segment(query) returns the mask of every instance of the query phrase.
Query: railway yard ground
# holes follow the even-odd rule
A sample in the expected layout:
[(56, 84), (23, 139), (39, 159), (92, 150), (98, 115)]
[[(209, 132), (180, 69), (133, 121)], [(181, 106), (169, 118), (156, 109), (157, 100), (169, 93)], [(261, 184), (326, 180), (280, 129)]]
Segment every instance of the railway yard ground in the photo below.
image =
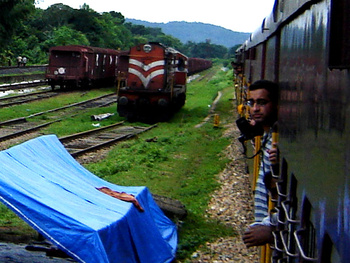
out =
[[(256, 249), (246, 249), (240, 237), (247, 225), (252, 222), (252, 200), (249, 180), (238, 140), (239, 133), (235, 125), (236, 119), (232, 73), (223, 71), (217, 66), (202, 73), (200, 78), (193, 80), (188, 87), (186, 104), (169, 122), (159, 123), (155, 126), (138, 123), (128, 123), (118, 116), (115, 103), (89, 106), (47, 112), (51, 110), (105, 95), (111, 92), (113, 88), (96, 90), (63, 92), (52, 97), (0, 108), (1, 114), (0, 121), (4, 122), (11, 119), (26, 118), (23, 122), (31, 126), (37, 126), (43, 123), (51, 124), (1, 141), (1, 150), (41, 135), (55, 133), (61, 138), (73, 134), (121, 122), (123, 130), (146, 130), (141, 133), (131, 135), (127, 138), (108, 146), (79, 155), (76, 159), (92, 172), (110, 182), (122, 185), (146, 185), (153, 193), (178, 200), (186, 206), (189, 215), (184, 219), (175, 219), (179, 229), (179, 240), (177, 262), (181, 263), (220, 262), (258, 262)], [(0, 209), (0, 262), (24, 262), (20, 257), (33, 258), (31, 262), (72, 262), (71, 260), (46, 257), (44, 252), (30, 252), (25, 250), (25, 245), (36, 239), (37, 234), (1, 204)], [(217, 113), (220, 117), (219, 127), (213, 127), (213, 115)], [(91, 119), (92, 115), (110, 114), (107, 118), (99, 120)], [(1, 137), (9, 133), (9, 126), (1, 125)], [(222, 92), (220, 99), (216, 100), (218, 92)], [(38, 111), (44, 113), (33, 117)], [(106, 135), (99, 137), (110, 137)]]

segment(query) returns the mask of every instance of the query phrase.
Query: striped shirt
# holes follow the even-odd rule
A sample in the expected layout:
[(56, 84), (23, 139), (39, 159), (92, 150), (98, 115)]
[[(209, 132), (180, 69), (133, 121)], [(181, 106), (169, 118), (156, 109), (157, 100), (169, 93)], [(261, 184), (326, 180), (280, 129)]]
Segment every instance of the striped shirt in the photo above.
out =
[(262, 222), (264, 218), (268, 217), (268, 192), (265, 186), (264, 179), (265, 174), (269, 173), (271, 164), (269, 160), (269, 153), (266, 151), (271, 148), (272, 144), (272, 136), (271, 132), (267, 133), (265, 132), (262, 138), (261, 148), (262, 152), (262, 156), (260, 164), (259, 173), (255, 189), (254, 196), (254, 204), (255, 222)]

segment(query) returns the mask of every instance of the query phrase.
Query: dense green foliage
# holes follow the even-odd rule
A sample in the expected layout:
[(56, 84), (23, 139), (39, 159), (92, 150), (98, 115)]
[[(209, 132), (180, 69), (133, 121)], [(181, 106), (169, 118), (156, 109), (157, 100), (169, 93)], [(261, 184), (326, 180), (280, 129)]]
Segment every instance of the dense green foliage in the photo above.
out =
[(39, 64), (48, 63), (48, 49), (53, 46), (77, 44), (116, 49), (125, 50), (136, 44), (142, 43), (150, 41), (163, 43), (164, 45), (176, 48), (190, 57), (215, 58), (224, 58), (231, 55), (227, 47), (211, 44), (210, 42), (204, 43), (193, 43), (191, 42), (184, 44), (178, 39), (163, 33), (160, 28), (153, 28), (140, 25), (134, 25), (130, 23), (125, 23), (125, 18), (121, 13), (113, 11), (109, 12), (99, 13), (91, 9), (88, 5), (84, 4), (80, 9), (74, 9), (66, 5), (60, 4), (55, 4), (44, 10), (34, 7), (34, 0), (5, 0), (0, 2), (0, 38), (2, 41), (0, 48), (0, 66), (11, 65), (15, 65), (17, 56), (25, 56), (29, 59), (27, 64)]

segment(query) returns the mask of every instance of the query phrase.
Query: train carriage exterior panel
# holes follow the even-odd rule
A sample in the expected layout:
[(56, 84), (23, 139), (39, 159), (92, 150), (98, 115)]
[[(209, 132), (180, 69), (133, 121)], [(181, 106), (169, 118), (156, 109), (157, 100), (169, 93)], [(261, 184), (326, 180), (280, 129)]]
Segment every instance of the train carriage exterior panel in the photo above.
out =
[(263, 63), (261, 77), (263, 79), (267, 79), (272, 80), (276, 78), (277, 80), (278, 76), (278, 70), (279, 66), (278, 62), (279, 60), (278, 56), (279, 54), (275, 51), (279, 44), (279, 35), (271, 37), (265, 44), (265, 47), (263, 48), (265, 55), (264, 53), (265, 58)]
[(262, 58), (265, 54), (265, 45), (258, 45), (246, 50), (243, 55), (245, 59), (245, 74), (251, 78), (252, 79), (261, 79), (264, 72), (263, 67), (264, 67)]
[(115, 50), (93, 47), (77, 45), (70, 45), (66, 46), (59, 46), (50, 48), (49, 64), (47, 68), (46, 77), (49, 83), (53, 87), (57, 85), (62, 87), (79, 86), (86, 86), (98, 83), (107, 84), (113, 84), (115, 80), (119, 52)]
[[(279, 115), (280, 137), (279, 146), (283, 161), (281, 173), (285, 179), (280, 185), (286, 184), (285, 195), (277, 205), (278, 216), (282, 219), (277, 228), (277, 247), (274, 260), (287, 260), (284, 262), (350, 262), (350, 172), (349, 168), (350, 136), (350, 88), (350, 42), (348, 35), (350, 28), (350, 20), (347, 15), (350, 10), (350, 1), (346, 0), (296, 1), (292, 0), (286, 1), (276, 0), (274, 9), (270, 16), (264, 21), (266, 30), (259, 28), (241, 48), (237, 57), (241, 59), (247, 79), (251, 82), (263, 78), (278, 82), (280, 86), (280, 102)], [(248, 56), (256, 51), (256, 57)], [(267, 52), (262, 56), (258, 54), (263, 51)]]

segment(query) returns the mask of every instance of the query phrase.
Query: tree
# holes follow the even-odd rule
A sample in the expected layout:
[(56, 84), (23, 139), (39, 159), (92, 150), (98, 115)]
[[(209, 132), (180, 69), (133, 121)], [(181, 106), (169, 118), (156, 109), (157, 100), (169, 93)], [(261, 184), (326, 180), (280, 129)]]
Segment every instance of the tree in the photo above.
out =
[(119, 12), (111, 11), (109, 12), (112, 17), (116, 19), (117, 23), (121, 25), (125, 23), (125, 17)]
[[(48, 7), (45, 11), (44, 9), (43, 14), (42, 16), (38, 16), (36, 17), (38, 22), (46, 29), (44, 30), (50, 30), (50, 29), (68, 25), (70, 21), (75, 14), (76, 10), (72, 8), (69, 6), (62, 4), (55, 4)], [(41, 26), (39, 25), (37, 24), (37, 26)]]
[(132, 46), (141, 44), (149, 42), (147, 41), (149, 40), (145, 37), (140, 35), (135, 35), (137, 36), (133, 36), (133, 43), (130, 47)]
[(184, 50), (186, 50), (186, 54), (191, 57), (203, 58), (207, 59), (208, 58), (224, 58), (227, 56), (228, 50), (226, 47), (220, 45), (212, 44), (207, 40), (206, 42), (198, 43), (189, 42), (184, 46)]
[(229, 57), (231, 58), (235, 57), (236, 50), (242, 45), (239, 44), (237, 45), (236, 45), (230, 48), (228, 54)]
[(166, 46), (176, 48), (174, 49), (181, 50), (182, 48), (182, 44), (180, 40), (169, 35), (167, 35), (163, 34), (156, 37), (153, 41), (162, 43), (163, 44)]
[(85, 35), (79, 31), (73, 29), (67, 26), (63, 26), (53, 30), (52, 34), (49, 38), (49, 39), (45, 41), (44, 46), (49, 47), (67, 45), (90, 45), (89, 41)]
[(100, 40), (99, 47), (105, 47), (115, 49), (125, 49), (132, 45), (132, 36), (129, 30), (128, 30), (120, 23), (121, 19), (119, 16), (112, 16), (117, 13), (105, 12), (99, 17), (98, 22), (100, 27), (105, 30), (101, 31), (99, 36)]
[(91, 9), (90, 9), (88, 5), (83, 5), (83, 7), (82, 8), (78, 10), (74, 10), (73, 14), (70, 20), (69, 19), (69, 24), (71, 24), (72, 28), (85, 34), (92, 46), (98, 46), (101, 41), (101, 36), (103, 33), (104, 29), (99, 22), (100, 14)]
[(5, 49), (9, 41), (13, 35), (16, 29), (21, 25), (22, 21), (28, 17), (30, 13), (34, 11), (34, 0), (2, 0), (0, 3), (0, 35), (1, 43), (0, 52)]

